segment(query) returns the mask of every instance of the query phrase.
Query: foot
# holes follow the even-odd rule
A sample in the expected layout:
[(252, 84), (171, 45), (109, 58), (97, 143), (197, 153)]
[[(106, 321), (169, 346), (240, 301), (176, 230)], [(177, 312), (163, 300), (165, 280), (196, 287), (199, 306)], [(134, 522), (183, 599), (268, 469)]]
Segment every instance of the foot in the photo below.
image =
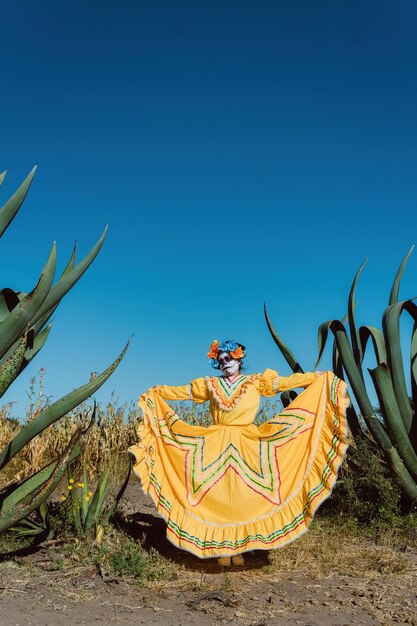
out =
[(240, 554), (237, 555), (232, 557), (231, 559), (232, 565), (238, 566), (242, 566), (245, 564), (244, 557)]
[(231, 558), (229, 557), (219, 557), (217, 560), (219, 565), (225, 567), (230, 567), (231, 565)]

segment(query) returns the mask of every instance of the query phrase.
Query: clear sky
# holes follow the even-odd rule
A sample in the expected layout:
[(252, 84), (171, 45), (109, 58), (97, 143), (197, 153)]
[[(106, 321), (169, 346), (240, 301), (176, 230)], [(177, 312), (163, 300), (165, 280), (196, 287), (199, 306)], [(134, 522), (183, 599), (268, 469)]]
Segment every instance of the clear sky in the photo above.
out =
[[(30, 292), (56, 239), (58, 248), (58, 273), (65, 266), (75, 239), (81, 256), (88, 252), (108, 223), (108, 236), (97, 260), (59, 306), (47, 345), (3, 398), (16, 401), (15, 414), (24, 413), (28, 381), (42, 367), (46, 367), (46, 392), (55, 399), (89, 379), (90, 371), (101, 371), (114, 359), (132, 333), (135, 337), (124, 362), (96, 396), (105, 402), (113, 389), (121, 400), (130, 400), (153, 384), (179, 384), (211, 372), (205, 355), (213, 338), (234, 338), (248, 345), (248, 372), (271, 367), (290, 373), (264, 325), (262, 306), (266, 299), (273, 322), (307, 371), (315, 362), (317, 325), (326, 319), (344, 316), (350, 283), (363, 258), (370, 257), (358, 290), (358, 322), (378, 326), (398, 264), (417, 237), (417, 6), (412, 0), (400, 2), (345, 0), (240, 1), (100, 1), (4, 0), (0, 8), (2, 72), (0, 78), (1, 169), (10, 170), (0, 194), (4, 202), (34, 165), (40, 166), (21, 212), (1, 240), (1, 286)], [(417, 253), (413, 254), (403, 284), (403, 296), (416, 296)]]

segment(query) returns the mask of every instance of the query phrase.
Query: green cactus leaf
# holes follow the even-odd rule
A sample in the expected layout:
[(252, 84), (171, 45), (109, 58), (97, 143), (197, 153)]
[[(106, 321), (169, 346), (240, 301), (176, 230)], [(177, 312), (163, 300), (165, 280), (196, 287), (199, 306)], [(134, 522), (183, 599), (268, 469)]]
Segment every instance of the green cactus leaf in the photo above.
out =
[(47, 297), (32, 320), (32, 325), (39, 321), (43, 316), (51, 314), (53, 310), (63, 297), (74, 285), (85, 272), (96, 257), (102, 246), (107, 232), (107, 226), (101, 237), (89, 253), (85, 256), (83, 260), (71, 269), (65, 270), (63, 275), (52, 287)]
[(0, 469), (4, 467), (17, 453), (27, 443), (46, 428), (73, 409), (90, 396), (107, 380), (117, 367), (124, 356), (129, 345), (130, 340), (115, 361), (102, 373), (88, 383), (76, 389), (46, 408), (33, 420), (26, 425), (3, 450), (0, 454)]
[(72, 490), (71, 495), (71, 497), (73, 514), (73, 518), (74, 524), (77, 532), (80, 537), (83, 533), (83, 527), (81, 519), (81, 512), (80, 505), (73, 492)]
[(81, 521), (84, 526), (87, 516), (88, 512), (89, 504), (87, 500), (89, 488), (86, 466), (84, 464), (83, 473), (83, 486), (82, 490), (81, 513)]
[(361, 341), (362, 354), (364, 355), (366, 351), (367, 342), (371, 337), (373, 345), (378, 365), (379, 365), (387, 361), (387, 356), (384, 338), (382, 332), (378, 329), (374, 327), (370, 326), (363, 326), (359, 328), (360, 343)]
[(51, 324), (43, 329), (41, 333), (35, 337), (32, 347), (28, 347), (25, 353), (23, 361), (20, 369), (18, 373), (19, 374), (22, 372), (43, 347), (49, 335), (51, 328)]
[(318, 333), (318, 355), (315, 363), (313, 369), (317, 368), (322, 358), (327, 341), (329, 329), (334, 320), (329, 320), (319, 325)]
[(355, 315), (355, 310), (356, 306), (355, 299), (356, 286), (361, 273), (367, 261), (366, 258), (359, 268), (354, 278), (349, 295), (348, 302), (348, 318), (351, 341), (353, 352), (358, 368), (359, 372), (363, 379), (362, 365), (363, 355), (358, 331), (356, 326)]
[[(50, 319), (55, 311), (58, 307), (60, 303), (59, 299), (56, 304), (50, 308), (48, 308), (47, 312), (43, 315), (41, 317), (37, 316), (35, 324), (32, 321), (35, 334), (36, 336), (40, 331)], [(75, 264), (76, 250), (76, 245), (74, 245), (73, 251), (68, 263), (63, 272), (60, 279), (66, 277), (73, 269)], [(63, 295), (60, 299), (62, 300)]]
[(264, 313), (266, 322), (269, 330), (274, 341), (278, 347), (287, 362), (294, 373), (303, 373), (304, 371), (299, 363), (291, 351), (288, 347), (282, 340), (276, 332), (273, 327), (271, 322), (267, 311), (266, 304), (264, 304)]
[(76, 255), (76, 244), (75, 242), (71, 256), (60, 278), (64, 277), (68, 275), (70, 271), (72, 271), (75, 265)]
[(109, 470), (107, 470), (101, 477), (99, 481), (90, 504), (84, 526), (87, 532), (96, 521), (97, 523), (102, 514), (105, 501), (109, 489), (108, 484)]
[(14, 353), (8, 357), (4, 363), (0, 367), (0, 397), (4, 395), (4, 394), (16, 377), (20, 370), (24, 358), (28, 340), (27, 333), (20, 340)]
[(0, 322), (9, 315), (10, 312), (19, 304), (20, 300), (18, 294), (9, 288), (5, 288), (0, 291)]
[(402, 262), (398, 270), (391, 289), (389, 301), (389, 305), (392, 305), (398, 303), (399, 297), (399, 290), (402, 277), (405, 267), (412, 252), (414, 248), (414, 244), (408, 252)]
[(47, 296), (52, 284), (55, 270), (56, 260), (56, 246), (54, 244), (44, 269), (36, 286), (31, 293), (24, 297), (4, 319), (0, 323), (0, 357), (2, 357), (13, 344), (18, 339), (42, 304)]
[(4, 181), (5, 178), (7, 173), (7, 170), (3, 171), (0, 175), (0, 187)]
[(129, 483), (131, 473), (132, 465), (132, 456), (130, 456), (130, 459), (128, 471), (126, 477), (113, 502), (111, 505), (103, 515), (102, 519), (107, 522), (115, 512), (119, 503), (119, 502), (123, 495)]
[(387, 423), (392, 437), (393, 442), (397, 449), (401, 458), (407, 469), (414, 479), (417, 479), (417, 455), (414, 451), (404, 425), (394, 391), (392, 378), (389, 370), (387, 364), (383, 363), (374, 369), (369, 370), (371, 376), (375, 387), (382, 412)]
[(387, 450), (392, 449), (392, 443), (384, 427), (376, 416), (374, 408), (369, 398), (361, 375), (354, 357), (347, 333), (346, 329), (342, 323), (338, 320), (334, 320), (328, 324), (328, 328), (333, 334), (343, 362), (343, 366), (352, 389), (360, 409), (362, 416), (373, 436), (382, 449)]
[[(31, 476), (21, 481), (8, 486), (5, 491), (0, 494), (0, 513), (6, 513), (15, 507), (32, 493), (39, 489), (51, 476), (57, 465), (57, 461), (54, 461), (44, 468)], [(80, 444), (76, 444), (69, 458), (69, 462), (71, 462), (80, 455), (82, 449)]]
[(10, 510), (6, 511), (4, 507), (0, 513), (0, 532), (17, 524), (40, 506), (49, 496), (57, 486), (62, 478), (67, 466), (69, 459), (74, 448), (80, 439), (87, 433), (78, 429), (72, 437), (70, 442), (65, 451), (57, 462), (53, 472), (49, 478), (37, 493), (30, 495), (30, 502), (21, 501)]
[(400, 317), (404, 309), (408, 311), (417, 322), (417, 307), (409, 300), (390, 305), (385, 310), (383, 316), (383, 328), (385, 343), (387, 350), (387, 358), (388, 366), (390, 370), (395, 394), (402, 418), (407, 431), (410, 432), (413, 416), (413, 410), (410, 402), (406, 384), (400, 337)]
[[(17, 190), (3, 206), (0, 210), (0, 238), (14, 218), (19, 210), (26, 196), (37, 168), (37, 166), (35, 166), (28, 175)], [(1, 181), (3, 181), (4, 175)]]

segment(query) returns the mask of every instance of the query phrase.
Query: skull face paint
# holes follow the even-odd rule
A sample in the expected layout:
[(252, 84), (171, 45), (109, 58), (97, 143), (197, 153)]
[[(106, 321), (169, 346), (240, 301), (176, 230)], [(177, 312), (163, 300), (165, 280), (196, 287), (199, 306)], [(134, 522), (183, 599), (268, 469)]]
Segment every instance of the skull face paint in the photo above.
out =
[(227, 377), (231, 377), (239, 373), (240, 369), (240, 360), (233, 359), (228, 352), (221, 352), (218, 356), (218, 362), (223, 375)]

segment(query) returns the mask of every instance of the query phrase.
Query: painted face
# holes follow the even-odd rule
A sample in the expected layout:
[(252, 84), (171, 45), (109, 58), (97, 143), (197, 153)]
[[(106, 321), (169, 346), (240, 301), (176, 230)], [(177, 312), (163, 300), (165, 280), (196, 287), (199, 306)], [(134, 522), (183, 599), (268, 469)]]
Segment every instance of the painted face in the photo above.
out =
[(218, 356), (218, 360), (220, 368), (224, 376), (229, 377), (233, 376), (239, 373), (240, 367), (240, 360), (233, 359), (228, 352), (221, 352)]

